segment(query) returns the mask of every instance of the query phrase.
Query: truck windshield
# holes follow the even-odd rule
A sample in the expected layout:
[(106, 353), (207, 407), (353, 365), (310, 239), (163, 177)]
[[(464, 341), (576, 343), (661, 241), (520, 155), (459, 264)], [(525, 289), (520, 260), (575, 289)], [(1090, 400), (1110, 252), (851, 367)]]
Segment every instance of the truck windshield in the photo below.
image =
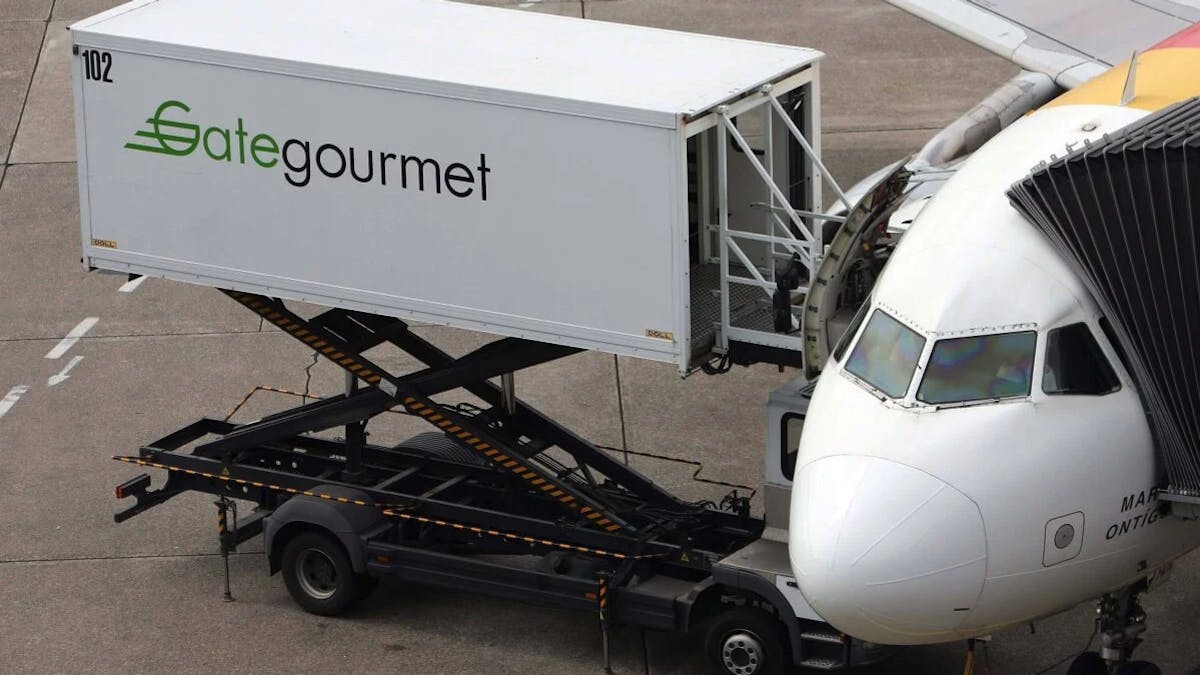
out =
[(924, 377), (917, 394), (917, 399), (925, 403), (946, 404), (1025, 396), (1029, 395), (1036, 340), (1036, 331), (1021, 332), (943, 339), (935, 342)]
[(891, 398), (902, 398), (906, 393), (925, 344), (925, 338), (881, 310), (875, 310), (846, 363), (846, 370)]

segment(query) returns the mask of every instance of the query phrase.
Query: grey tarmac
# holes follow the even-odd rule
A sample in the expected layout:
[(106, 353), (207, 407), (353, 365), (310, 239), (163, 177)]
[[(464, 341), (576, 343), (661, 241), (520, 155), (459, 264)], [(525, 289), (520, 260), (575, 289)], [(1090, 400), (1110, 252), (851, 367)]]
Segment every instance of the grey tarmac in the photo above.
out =
[[(279, 578), (267, 577), (259, 543), (251, 540), (231, 559), (234, 603), (222, 603), (213, 507), (202, 495), (186, 495), (120, 526), (113, 524), (113, 486), (136, 472), (109, 459), (202, 416), (225, 416), (257, 384), (327, 395), (339, 391), (343, 376), (325, 362), (310, 369), (309, 353), (215, 291), (152, 279), (126, 294), (121, 276), (84, 272), (79, 265), (79, 227), (66, 24), (116, 4), (113, 0), (2, 0), (0, 15), (0, 398), (15, 388), (27, 388), (0, 417), (0, 666), (4, 673), (219, 672), (600, 673), (600, 637), (594, 616), (400, 584), (386, 584), (347, 618), (309, 616), (292, 604)], [(835, 175), (846, 185), (884, 164), (900, 159), (1017, 71), (1014, 66), (876, 0), (506, 0), (490, 2), (516, 8), (809, 46), (828, 53), (823, 68), (824, 154)], [(631, 449), (701, 460), (704, 477), (754, 486), (761, 480), (763, 402), (771, 389), (795, 375), (763, 367), (680, 381), (671, 366), (620, 359), (626, 434)], [(622, 437), (612, 356), (583, 354), (518, 375), (520, 394), (600, 444), (619, 446)], [(1173, 581), (1145, 598), (1151, 626), (1139, 656), (1157, 661), (1170, 674), (1189, 673), (1200, 664), (1200, 561), (1194, 555), (1178, 563)], [(997, 633), (977, 672), (1030, 674), (1082, 648), (1092, 630), (1093, 608), (1086, 605), (1028, 628)], [(702, 673), (695, 649), (680, 637), (624, 628), (613, 633), (614, 670), (619, 673)], [(885, 665), (861, 673), (959, 674), (963, 667), (962, 644), (907, 649)], [(634, 457), (639, 467), (689, 499), (720, 497), (724, 489), (692, 482), (690, 466)], [(233, 417), (248, 420), (296, 403), (296, 396), (260, 390)], [(426, 326), (422, 334), (460, 354), (485, 341), (486, 336)], [(45, 354), (87, 316), (99, 319), (86, 336), (55, 360)], [(396, 416), (379, 423), (401, 434), (411, 422)], [(56, 385), (48, 382), (82, 356)]]

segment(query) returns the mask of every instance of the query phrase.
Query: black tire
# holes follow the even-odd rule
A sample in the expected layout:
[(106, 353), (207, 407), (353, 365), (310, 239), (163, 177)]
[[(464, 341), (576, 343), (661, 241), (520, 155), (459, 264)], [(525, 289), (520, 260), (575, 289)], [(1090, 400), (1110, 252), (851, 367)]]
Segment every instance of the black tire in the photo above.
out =
[(343, 613), (362, 597), (363, 585), (355, 573), (341, 544), (329, 535), (316, 532), (302, 532), (287, 542), (282, 555), (282, 573), (285, 584), (293, 600), (307, 612), (324, 616), (335, 616)]
[(431, 431), (420, 433), (399, 444), (397, 448), (413, 449), (435, 457), (470, 465), (484, 466), (489, 463), (479, 452), (464, 444), (457, 439), (441, 431)]
[(769, 613), (754, 607), (742, 606), (728, 609), (716, 615), (709, 623), (705, 632), (704, 645), (705, 660), (711, 673), (715, 675), (781, 675), (788, 671), (787, 644), (783, 626)]
[(1097, 652), (1083, 652), (1073, 660), (1067, 672), (1067, 675), (1107, 675), (1108, 672), (1106, 663)]
[(360, 601), (364, 600), (372, 594), (379, 584), (379, 579), (368, 575), (355, 575), (356, 600)]
[(1146, 661), (1134, 661), (1122, 665), (1118, 670), (1118, 675), (1162, 675), (1162, 671), (1154, 664)]

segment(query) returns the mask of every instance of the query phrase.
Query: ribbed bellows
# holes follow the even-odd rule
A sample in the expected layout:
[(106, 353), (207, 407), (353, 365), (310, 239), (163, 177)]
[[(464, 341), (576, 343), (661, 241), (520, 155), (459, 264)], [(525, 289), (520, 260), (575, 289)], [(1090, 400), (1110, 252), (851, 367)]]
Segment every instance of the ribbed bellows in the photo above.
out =
[(1200, 108), (1200, 98), (1194, 98), (1152, 115), (1120, 131), (1040, 165), (1007, 193), (1014, 207), (1045, 234), (1083, 280), (1109, 320), (1119, 348), (1137, 384), (1169, 482), (1169, 491), (1186, 496), (1200, 496), (1200, 325)]

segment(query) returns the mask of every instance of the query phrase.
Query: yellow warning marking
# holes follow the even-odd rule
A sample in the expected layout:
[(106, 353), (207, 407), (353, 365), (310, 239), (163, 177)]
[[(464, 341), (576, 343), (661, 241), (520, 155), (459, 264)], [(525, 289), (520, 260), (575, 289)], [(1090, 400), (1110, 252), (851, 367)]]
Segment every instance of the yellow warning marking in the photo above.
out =
[[(561, 548), (594, 555), (623, 559), (630, 557), (625, 554), (544, 539), (538, 539), (521, 535), (425, 517), (393, 510), (408, 508), (404, 505), (396, 504), (372, 504), (363, 500), (353, 499), (305, 490), (268, 484), (171, 466), (146, 460), (124, 457), (113, 457), (121, 462), (179, 472), (211, 479), (306, 496), (366, 507), (381, 508), (384, 515), (461, 529), (467, 529), (472, 532)], [(662, 557), (657, 555), (636, 555), (634, 559), (644, 559)], [(228, 467), (222, 467), (223, 472), (228, 472)], [(620, 529), (614, 525), (609, 530)]]
[[(1139, 53), (1135, 77), (1135, 97), (1125, 106), (1152, 111), (1160, 110), (1172, 104), (1200, 94), (1200, 49), (1190, 48), (1162, 48)], [(1044, 106), (1046, 108), (1068, 105), (1100, 105), (1119, 106), (1123, 95), (1129, 67), (1128, 59), (1108, 71), (1085, 83), (1063, 94)]]

